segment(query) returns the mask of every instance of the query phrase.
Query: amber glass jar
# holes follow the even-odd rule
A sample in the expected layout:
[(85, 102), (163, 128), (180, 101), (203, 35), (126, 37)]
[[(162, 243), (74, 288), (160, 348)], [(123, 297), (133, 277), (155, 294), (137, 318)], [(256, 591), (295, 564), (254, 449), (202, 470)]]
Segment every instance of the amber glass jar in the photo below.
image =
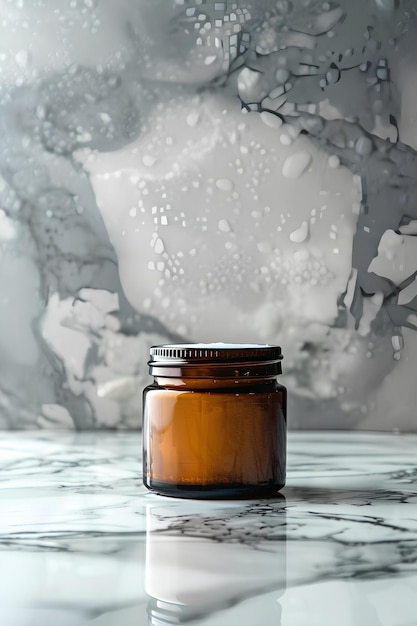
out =
[(274, 494), (285, 485), (286, 451), (286, 388), (277, 383), (277, 375), (281, 373), (281, 349), (276, 346), (252, 344), (178, 344), (151, 347), (149, 366), (155, 382), (144, 390), (143, 423), (143, 478), (145, 486), (161, 494), (180, 497), (203, 498), (257, 497)]

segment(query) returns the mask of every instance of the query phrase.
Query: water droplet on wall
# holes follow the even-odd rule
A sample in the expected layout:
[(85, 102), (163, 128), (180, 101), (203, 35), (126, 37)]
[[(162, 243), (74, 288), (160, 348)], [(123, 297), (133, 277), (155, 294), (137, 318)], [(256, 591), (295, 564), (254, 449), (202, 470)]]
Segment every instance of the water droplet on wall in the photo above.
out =
[(232, 228), (228, 220), (224, 219), (220, 219), (218, 223), (218, 229), (222, 232), (228, 232), (232, 231)]
[(282, 174), (287, 178), (296, 179), (300, 177), (310, 164), (311, 160), (311, 154), (305, 151), (301, 151), (294, 153), (285, 159), (282, 169)]
[(328, 159), (328, 162), (329, 168), (334, 169), (335, 169), (340, 166), (340, 161), (339, 157), (335, 155), (331, 155)]
[(260, 252), (264, 254), (268, 254), (272, 251), (272, 247), (270, 243), (268, 242), (260, 242), (257, 244), (257, 248)]
[(234, 186), (232, 181), (229, 179), (219, 179), (217, 180), (216, 181), (216, 187), (222, 191), (228, 192), (233, 190)]
[(155, 242), (154, 246), (154, 250), (156, 254), (162, 254), (162, 253), (164, 250), (164, 244), (161, 238), (158, 237)]
[(284, 68), (279, 68), (276, 72), (275, 77), (278, 84), (283, 85), (285, 84), (290, 76), (290, 75), (289, 71)]
[(243, 96), (247, 94), (257, 86), (260, 76), (260, 74), (248, 68), (243, 68), (238, 77), (238, 87), (239, 93)]
[(204, 62), (205, 65), (210, 65), (214, 63), (218, 57), (215, 55), (209, 55), (205, 57)]
[(403, 338), (401, 335), (393, 335), (391, 339), (392, 345), (395, 352), (401, 351), (403, 347), (404, 343)]
[(280, 117), (272, 113), (267, 111), (263, 111), (260, 115), (261, 120), (263, 121), (265, 125), (271, 128), (278, 128), (282, 125), (282, 121)]
[(300, 227), (297, 229), (291, 232), (289, 236), (290, 240), (295, 243), (302, 243), (307, 240), (307, 239), (309, 235), (309, 226), (307, 221), (303, 221)]
[(146, 168), (147, 167), (151, 167), (156, 163), (157, 159), (157, 158), (151, 155), (145, 155), (142, 157), (142, 161)]
[(190, 127), (195, 127), (198, 123), (200, 118), (200, 114), (197, 110), (193, 110), (187, 115), (186, 119), (187, 123)]
[(367, 137), (363, 136), (358, 138), (355, 145), (355, 150), (359, 155), (363, 156), (367, 156), (372, 153), (373, 146), (372, 141)]
[(29, 60), (29, 53), (25, 50), (21, 50), (17, 52), (15, 56), (15, 60), (17, 64), (18, 65), (23, 68), (26, 68), (28, 64)]
[(282, 145), (291, 145), (291, 144), (293, 141), (291, 137), (285, 133), (282, 133), (280, 137), (280, 141)]

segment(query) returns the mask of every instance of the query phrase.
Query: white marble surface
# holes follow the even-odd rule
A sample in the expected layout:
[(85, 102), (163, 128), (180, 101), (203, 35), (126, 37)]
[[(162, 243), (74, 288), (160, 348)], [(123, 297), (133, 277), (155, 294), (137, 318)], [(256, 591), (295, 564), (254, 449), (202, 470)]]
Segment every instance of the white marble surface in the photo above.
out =
[[(147, 493), (140, 482), (140, 433), (2, 433), (0, 447), (0, 623), (4, 626), (138, 626), (183, 623), (217, 626), (331, 626), (410, 626), (416, 624), (417, 573), (417, 435), (318, 432), (290, 434), (288, 484), (283, 493), (286, 497), (260, 501), (210, 502), (172, 500)], [(152, 610), (154, 622), (148, 622)]]

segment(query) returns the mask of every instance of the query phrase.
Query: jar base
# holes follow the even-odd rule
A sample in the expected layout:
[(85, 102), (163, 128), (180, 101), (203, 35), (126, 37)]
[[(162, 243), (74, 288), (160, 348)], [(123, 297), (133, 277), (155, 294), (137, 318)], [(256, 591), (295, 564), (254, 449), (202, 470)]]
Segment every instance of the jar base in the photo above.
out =
[(269, 497), (277, 495), (278, 491), (285, 486), (285, 481), (281, 484), (264, 485), (226, 484), (222, 485), (214, 484), (178, 484), (156, 481), (152, 479), (144, 479), (144, 485), (150, 490), (164, 496), (191, 499), (256, 499)]

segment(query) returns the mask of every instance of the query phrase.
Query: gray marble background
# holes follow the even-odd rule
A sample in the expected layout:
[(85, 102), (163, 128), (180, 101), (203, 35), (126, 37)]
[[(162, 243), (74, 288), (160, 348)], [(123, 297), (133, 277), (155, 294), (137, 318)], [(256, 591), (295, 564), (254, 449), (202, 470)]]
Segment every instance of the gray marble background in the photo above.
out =
[(347, 428), (416, 430), (417, 306), (417, 119), (416, 6), (412, 0), (267, 1), (157, 0), (86, 0), (2, 3), (0, 25), (0, 428), (138, 428), (140, 424), (140, 390), (148, 380), (146, 364), (149, 345), (171, 341), (255, 341), (281, 344), (286, 358), (284, 382), (290, 387), (290, 425), (294, 428)]

